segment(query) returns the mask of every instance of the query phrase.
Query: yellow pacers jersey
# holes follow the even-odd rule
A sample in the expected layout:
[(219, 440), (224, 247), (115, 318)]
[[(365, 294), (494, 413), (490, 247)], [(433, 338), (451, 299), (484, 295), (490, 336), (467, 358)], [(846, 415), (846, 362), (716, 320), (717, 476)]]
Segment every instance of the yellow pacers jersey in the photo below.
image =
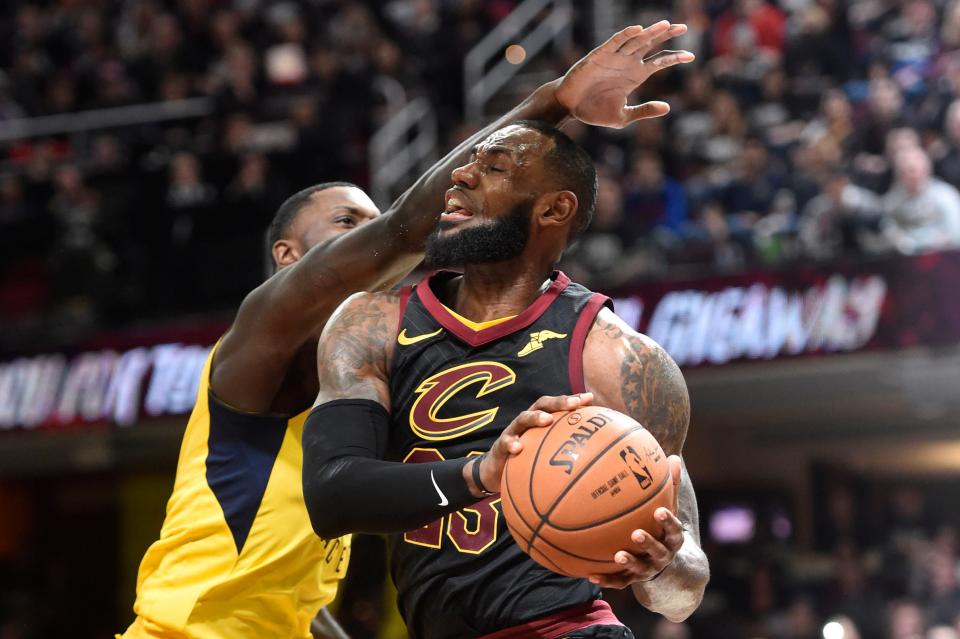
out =
[(288, 420), (285, 416), (247, 414), (226, 406), (212, 395), (208, 382), (212, 351), (203, 370), (196, 404), (188, 422), (179, 457), (176, 479), (159, 540), (147, 550), (139, 570), (135, 608), (137, 619), (124, 635), (125, 639), (169, 637), (197, 639), (310, 638), (309, 624), (320, 608), (331, 602), (349, 559), (349, 536), (327, 542), (317, 537), (311, 527), (302, 494), (302, 430), (307, 412)]

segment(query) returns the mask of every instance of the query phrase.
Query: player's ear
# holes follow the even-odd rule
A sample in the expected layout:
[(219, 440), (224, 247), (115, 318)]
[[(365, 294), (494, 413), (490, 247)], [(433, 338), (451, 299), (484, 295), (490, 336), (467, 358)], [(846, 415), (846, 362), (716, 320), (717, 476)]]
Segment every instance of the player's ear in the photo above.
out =
[(572, 191), (559, 191), (543, 194), (537, 204), (537, 218), (543, 226), (568, 226), (575, 215), (578, 207), (578, 198)]
[(275, 264), (278, 269), (291, 265), (301, 258), (301, 254), (297, 246), (292, 242), (282, 238), (274, 243), (271, 250)]

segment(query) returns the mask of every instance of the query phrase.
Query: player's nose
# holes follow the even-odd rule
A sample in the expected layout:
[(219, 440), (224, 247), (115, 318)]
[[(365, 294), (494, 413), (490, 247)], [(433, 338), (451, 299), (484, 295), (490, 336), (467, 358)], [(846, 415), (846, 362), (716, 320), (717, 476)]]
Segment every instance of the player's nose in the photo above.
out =
[(461, 187), (471, 189), (475, 188), (477, 182), (476, 167), (476, 162), (471, 162), (456, 168), (452, 171), (451, 177), (454, 184)]

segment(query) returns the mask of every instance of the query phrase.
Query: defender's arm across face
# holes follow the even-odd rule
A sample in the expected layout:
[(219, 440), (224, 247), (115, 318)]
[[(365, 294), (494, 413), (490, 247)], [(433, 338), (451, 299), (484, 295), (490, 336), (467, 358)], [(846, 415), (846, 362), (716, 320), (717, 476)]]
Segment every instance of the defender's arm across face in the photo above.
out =
[(269, 411), (292, 358), (345, 298), (358, 291), (382, 290), (394, 285), (421, 261), (426, 238), (435, 227), (443, 208), (443, 194), (449, 186), (451, 171), (466, 161), (472, 148), (498, 128), (522, 119), (539, 119), (558, 124), (568, 113), (554, 98), (555, 84), (549, 83), (539, 88), (518, 106), (458, 146), (432, 167), (392, 204), (386, 213), (350, 232), (314, 246), (296, 263), (281, 270), (249, 294), (243, 302), (233, 325), (218, 348), (212, 375), (212, 389), (227, 403), (251, 412)]
[(381, 290), (396, 283), (420, 262), (426, 237), (433, 231), (443, 207), (443, 192), (450, 186), (451, 171), (466, 162), (472, 149), (494, 131), (520, 120), (541, 120), (556, 126), (573, 112), (589, 124), (618, 128), (640, 119), (664, 115), (669, 109), (660, 101), (632, 107), (626, 98), (655, 72), (694, 60), (688, 52), (665, 52), (646, 56), (666, 41), (685, 32), (687, 27), (663, 21), (649, 27), (628, 26), (578, 62), (561, 78), (540, 87), (515, 108), (456, 147), (403, 193), (384, 215), (351, 232), (315, 246), (295, 264), (280, 271), (246, 297), (232, 326), (221, 342), (213, 364), (211, 388), (226, 403), (250, 412), (269, 412), (295, 354), (346, 297), (357, 291)]
[[(671, 470), (679, 502), (674, 512), (661, 507), (655, 515), (663, 523), (664, 535), (659, 539), (645, 531), (637, 530), (624, 543), (624, 549), (616, 554), (615, 559), (623, 570), (611, 575), (599, 575), (591, 580), (605, 587), (621, 588), (631, 585), (638, 602), (674, 621), (686, 619), (700, 604), (709, 575), (708, 561), (700, 547), (699, 520), (695, 493), (681, 455), (689, 424), (690, 412), (689, 398), (683, 376), (673, 360), (656, 342), (632, 329), (609, 310), (604, 309), (598, 316), (586, 342), (584, 353), (584, 371), (587, 390), (594, 392), (596, 404), (616, 409), (633, 417), (654, 435), (670, 458)], [(619, 362), (612, 366), (607, 362)]]

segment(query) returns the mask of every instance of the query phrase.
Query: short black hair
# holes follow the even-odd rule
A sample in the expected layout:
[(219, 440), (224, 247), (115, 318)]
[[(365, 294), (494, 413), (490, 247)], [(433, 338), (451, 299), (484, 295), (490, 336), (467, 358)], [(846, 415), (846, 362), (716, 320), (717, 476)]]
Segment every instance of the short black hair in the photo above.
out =
[(590, 225), (596, 206), (598, 185), (596, 168), (591, 157), (581, 146), (560, 130), (544, 122), (535, 120), (520, 120), (514, 124), (537, 131), (553, 141), (555, 146), (545, 157), (548, 167), (568, 189), (576, 195), (578, 202), (578, 209), (567, 243), (571, 243)]
[(266, 238), (268, 251), (272, 251), (272, 246), (283, 237), (299, 213), (314, 193), (336, 187), (344, 187), (359, 188), (355, 184), (344, 181), (330, 181), (308, 187), (294, 194), (281, 204), (267, 229)]

